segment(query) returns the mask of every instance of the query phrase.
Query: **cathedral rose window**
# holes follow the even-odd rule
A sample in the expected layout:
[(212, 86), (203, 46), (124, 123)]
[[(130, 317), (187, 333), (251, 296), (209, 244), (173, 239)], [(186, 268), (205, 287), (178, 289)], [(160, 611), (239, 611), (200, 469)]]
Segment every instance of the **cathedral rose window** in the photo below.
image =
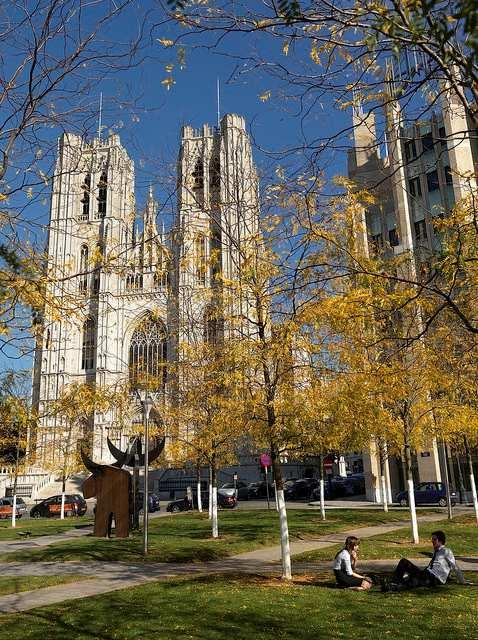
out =
[(140, 324), (133, 333), (129, 351), (129, 377), (132, 388), (138, 388), (146, 386), (153, 390), (159, 391), (164, 390), (166, 379), (167, 344), (165, 327), (163, 323), (149, 315)]

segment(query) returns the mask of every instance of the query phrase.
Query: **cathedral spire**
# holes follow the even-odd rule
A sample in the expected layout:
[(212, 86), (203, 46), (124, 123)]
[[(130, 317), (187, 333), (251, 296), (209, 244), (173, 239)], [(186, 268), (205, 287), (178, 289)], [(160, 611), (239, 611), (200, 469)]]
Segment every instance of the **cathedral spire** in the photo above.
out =
[(143, 218), (142, 253), (144, 262), (150, 266), (153, 264), (155, 252), (154, 248), (158, 240), (158, 234), (156, 226), (156, 216), (157, 204), (154, 198), (153, 188), (151, 184), (149, 187), (147, 202), (143, 214)]

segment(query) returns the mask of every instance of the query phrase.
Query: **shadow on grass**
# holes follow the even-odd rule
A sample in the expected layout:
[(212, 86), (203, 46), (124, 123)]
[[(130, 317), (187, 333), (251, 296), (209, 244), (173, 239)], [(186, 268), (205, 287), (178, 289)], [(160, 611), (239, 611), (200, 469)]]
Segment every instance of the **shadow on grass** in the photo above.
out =
[[(473, 637), (477, 591), (451, 587), (394, 594), (383, 594), (376, 590), (367, 593), (331, 589), (330, 573), (308, 578), (297, 576), (292, 584), (278, 579), (255, 574), (180, 578), (169, 582), (153, 583), (71, 603), (66, 603), (2, 618), (2, 631), (9, 640), (25, 640), (43, 638), (62, 640), (137, 640), (142, 637), (163, 640), (190, 638), (205, 640), (217, 640), (230, 637), (236, 640), (268, 640), (275, 637), (288, 640), (310, 640), (314, 638), (352, 639), (366, 637), (371, 640), (379, 640), (389, 635), (396, 640), (408, 639), (463, 640)], [(442, 613), (453, 610), (453, 620)]]

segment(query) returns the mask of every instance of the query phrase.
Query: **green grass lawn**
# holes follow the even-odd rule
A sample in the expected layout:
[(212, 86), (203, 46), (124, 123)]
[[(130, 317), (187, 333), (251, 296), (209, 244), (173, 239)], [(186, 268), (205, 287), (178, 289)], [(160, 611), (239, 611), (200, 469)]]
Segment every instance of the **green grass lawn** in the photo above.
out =
[(0, 541), (3, 541), (22, 538), (18, 532), (30, 531), (32, 537), (35, 536), (51, 535), (63, 533), (67, 530), (80, 526), (85, 526), (93, 522), (92, 518), (84, 516), (76, 518), (65, 518), (63, 521), (58, 518), (27, 519), (21, 518), (16, 521), (17, 526), (12, 530), (10, 520), (0, 520)]
[(0, 577), (0, 596), (48, 587), (82, 580), (89, 579), (89, 576), (71, 574), (69, 575), (47, 576), (14, 576)]
[[(203, 561), (218, 559), (260, 547), (278, 544), (278, 517), (275, 511), (260, 510), (246, 511), (221, 511), (219, 519), (220, 538), (216, 540), (210, 539), (210, 524), (206, 514), (179, 514), (173, 517), (157, 518), (150, 521), (149, 549), (148, 562), (180, 562)], [(115, 560), (128, 561), (143, 561), (141, 532), (127, 539), (110, 540), (87, 537), (70, 540), (36, 550), (26, 549), (0, 556), (1, 561)], [(395, 511), (387, 514), (375, 510), (336, 510), (330, 512), (327, 520), (322, 522), (318, 511), (293, 509), (289, 511), (289, 525), (291, 539), (308, 539), (357, 526), (404, 520), (404, 513)]]
[[(410, 528), (401, 529), (362, 540), (360, 544), (359, 559), (397, 559), (403, 556), (408, 557), (418, 557), (422, 555), (431, 555), (433, 551), (430, 541), (432, 531), (442, 529), (447, 535), (447, 546), (451, 547), (456, 556), (478, 556), (478, 528), (475, 518), (470, 514), (455, 517), (452, 521), (446, 520), (423, 524), (419, 525), (420, 544), (416, 545), (411, 543), (411, 535)], [(294, 560), (300, 562), (312, 562), (322, 560), (332, 560), (335, 555), (342, 547), (338, 545), (309, 552), (294, 556)]]
[[(383, 640), (390, 637), (394, 640), (478, 640), (478, 587), (445, 586), (430, 592), (423, 590), (382, 595), (377, 588), (368, 593), (350, 592), (330, 588), (329, 583), (312, 579), (299, 579), (289, 586), (279, 580), (257, 576), (221, 576), (156, 583), (85, 599), (0, 617), (1, 636), (13, 640), (47, 639), (52, 640), (143, 640), (151, 638), (158, 640), (272, 640), (337, 640)], [(478, 581), (478, 573), (472, 577)]]

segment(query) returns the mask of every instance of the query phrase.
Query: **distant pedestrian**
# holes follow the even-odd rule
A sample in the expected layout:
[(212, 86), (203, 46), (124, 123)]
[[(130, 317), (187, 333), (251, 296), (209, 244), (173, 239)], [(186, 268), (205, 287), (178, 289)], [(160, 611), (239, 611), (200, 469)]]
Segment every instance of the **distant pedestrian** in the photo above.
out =
[(451, 571), (453, 570), (459, 583), (462, 584), (469, 584), (465, 579), (462, 572), (457, 565), (453, 553), (450, 548), (445, 547), (446, 537), (444, 531), (438, 530), (431, 534), (431, 540), (434, 551), (433, 555), (427, 567), (423, 569), (414, 564), (407, 559), (403, 558), (399, 561), (392, 578), (391, 582), (385, 581), (382, 582), (382, 591), (398, 591), (420, 587), (436, 587), (445, 584)]
[(334, 572), (337, 583), (341, 588), (346, 588), (359, 591), (371, 589), (372, 581), (369, 577), (361, 575), (355, 572), (355, 568), (357, 560), (357, 556), (359, 547), (359, 539), (353, 535), (346, 538), (344, 547), (335, 557), (333, 567)]

